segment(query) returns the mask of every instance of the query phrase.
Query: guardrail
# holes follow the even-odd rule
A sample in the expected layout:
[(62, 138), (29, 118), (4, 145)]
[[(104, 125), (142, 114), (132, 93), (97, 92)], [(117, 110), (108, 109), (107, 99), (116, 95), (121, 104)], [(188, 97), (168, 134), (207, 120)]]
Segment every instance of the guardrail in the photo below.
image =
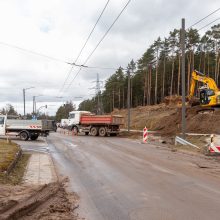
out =
[(184, 139), (181, 138), (177, 136), (175, 138), (175, 146), (178, 142), (179, 143), (183, 145), (188, 145), (194, 147), (198, 149), (201, 149), (199, 147), (189, 142)]

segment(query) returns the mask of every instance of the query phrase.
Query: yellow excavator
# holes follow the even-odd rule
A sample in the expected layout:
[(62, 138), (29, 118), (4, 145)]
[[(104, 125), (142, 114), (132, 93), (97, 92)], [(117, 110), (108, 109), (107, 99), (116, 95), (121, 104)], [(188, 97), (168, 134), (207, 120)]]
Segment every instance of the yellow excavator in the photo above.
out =
[[(194, 70), (192, 73), (190, 89), (189, 96), (188, 95), (189, 102), (193, 105), (191, 106), (196, 105), (195, 103), (199, 104), (202, 107), (201, 112), (205, 113), (206, 112), (214, 112), (215, 109), (220, 107), (220, 91), (217, 86), (215, 82), (212, 78), (205, 76), (206, 75), (198, 71)], [(198, 88), (199, 94), (199, 98), (196, 103), (194, 96), (196, 86), (196, 82), (202, 82), (203, 84), (204, 85)]]

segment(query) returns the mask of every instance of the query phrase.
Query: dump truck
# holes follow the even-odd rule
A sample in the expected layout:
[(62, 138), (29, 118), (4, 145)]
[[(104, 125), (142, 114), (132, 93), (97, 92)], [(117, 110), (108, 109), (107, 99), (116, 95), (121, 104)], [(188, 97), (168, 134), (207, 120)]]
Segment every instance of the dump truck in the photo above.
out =
[(118, 115), (95, 115), (90, 112), (86, 111), (73, 111), (69, 113), (69, 115), (68, 128), (76, 133), (80, 132), (84, 132), (86, 134), (84, 135), (101, 136), (101, 137), (108, 136), (116, 136), (120, 131), (120, 126), (124, 124), (124, 119), (122, 116)]
[(33, 120), (15, 119), (11, 119), (6, 115), (0, 115), (0, 136), (13, 136), (20, 137), (21, 140), (23, 140), (27, 141), (28, 139), (32, 140), (36, 140), (40, 136), (44, 136), (44, 137), (48, 136), (50, 131), (55, 131), (55, 129), (54, 124), (52, 120)]

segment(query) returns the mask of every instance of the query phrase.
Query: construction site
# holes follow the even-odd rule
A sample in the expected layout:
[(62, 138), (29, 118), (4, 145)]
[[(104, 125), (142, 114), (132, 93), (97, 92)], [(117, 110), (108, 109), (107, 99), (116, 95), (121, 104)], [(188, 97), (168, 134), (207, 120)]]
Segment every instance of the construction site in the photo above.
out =
[(18, 3), (14, 1), (0, 1), (0, 60), (1, 88), (0, 105), (0, 220), (187, 220), (220, 220), (220, 189), (220, 44), (219, 4), (216, 0), (188, 2), (113, 0), (78, 1), (43, 1), (25, 0)]

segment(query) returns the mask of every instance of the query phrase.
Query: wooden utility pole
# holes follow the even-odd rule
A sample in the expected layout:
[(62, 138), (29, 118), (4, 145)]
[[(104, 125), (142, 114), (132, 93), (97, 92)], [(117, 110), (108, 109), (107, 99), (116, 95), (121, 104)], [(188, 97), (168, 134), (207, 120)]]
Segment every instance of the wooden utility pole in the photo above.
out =
[(128, 76), (128, 84), (127, 99), (127, 103), (128, 117), (128, 123), (127, 121), (128, 127), (127, 128), (129, 133), (130, 129), (130, 100), (131, 96), (130, 85), (130, 71), (128, 68), (127, 72)]
[(181, 65), (182, 83), (182, 136), (185, 140), (186, 126), (186, 114), (185, 97), (185, 20), (183, 17), (182, 21), (181, 36), (181, 48), (182, 56)]

